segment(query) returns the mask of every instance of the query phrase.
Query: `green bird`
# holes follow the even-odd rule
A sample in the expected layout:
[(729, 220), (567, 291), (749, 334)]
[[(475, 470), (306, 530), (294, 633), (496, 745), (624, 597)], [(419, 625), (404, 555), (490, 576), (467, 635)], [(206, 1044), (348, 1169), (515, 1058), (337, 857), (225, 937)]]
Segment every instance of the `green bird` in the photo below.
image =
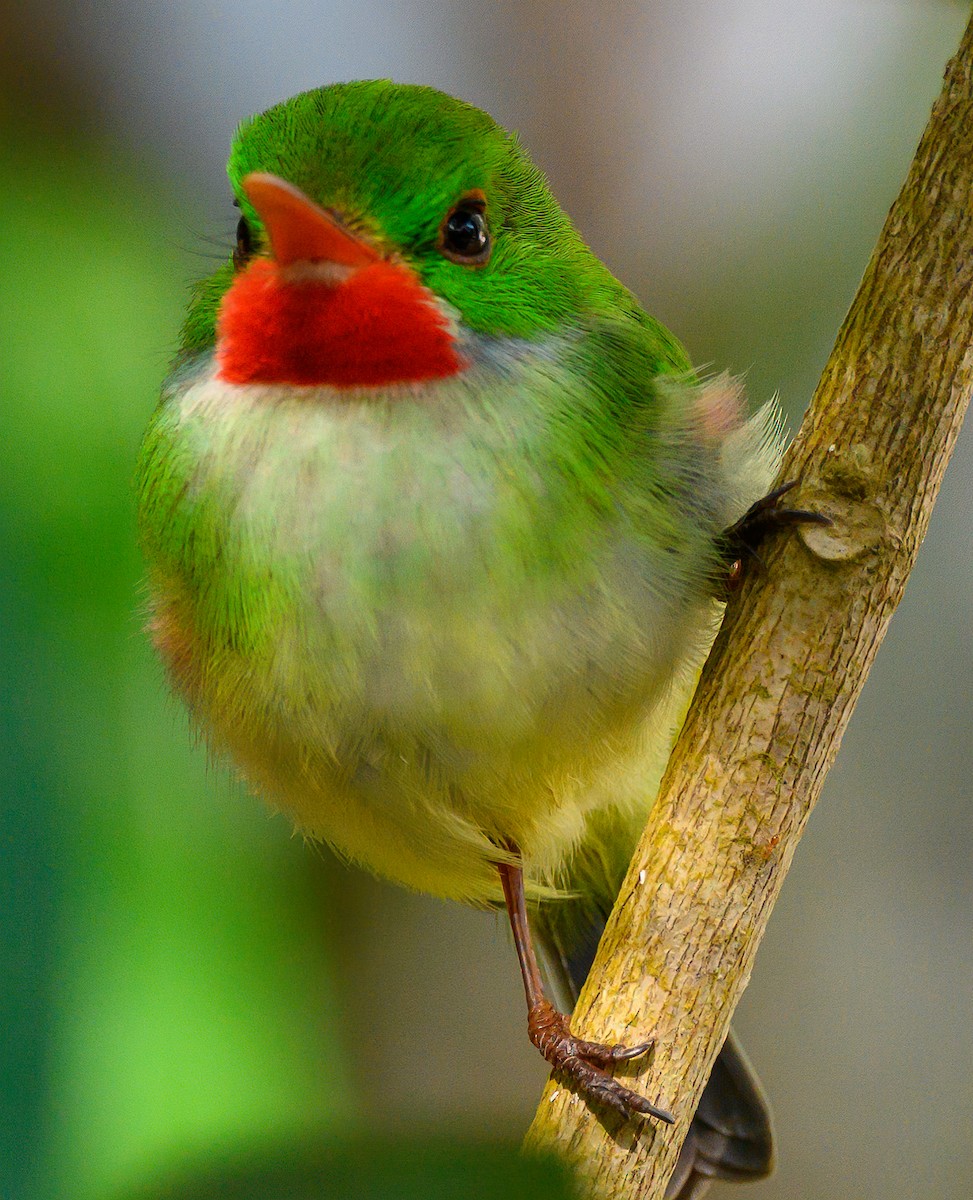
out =
[[(585, 947), (610, 909), (719, 618), (721, 589), (748, 511), (768, 490), (780, 453), (773, 410), (748, 418), (737, 383), (698, 377), (680, 345), (590, 251), (517, 140), (482, 111), (430, 88), (374, 81), (332, 85), (304, 93), (242, 124), (227, 169), (241, 215), (233, 255), (195, 289), (180, 348), (142, 447), (137, 480), (141, 536), (149, 572), (152, 635), (173, 684), (216, 749), (231, 758), (251, 788), (345, 858), (410, 888), (480, 906), (507, 904), (528, 998), (530, 1037), (557, 1071), (594, 1105), (671, 1120), (669, 1114), (612, 1078), (610, 1066), (647, 1050), (577, 1040), (543, 988), (570, 1006)], [(756, 1082), (731, 1037), (722, 1053), (685, 1145), (670, 1194), (697, 1197), (709, 1177), (748, 1178), (768, 1172), (772, 1153), (769, 1119)]]

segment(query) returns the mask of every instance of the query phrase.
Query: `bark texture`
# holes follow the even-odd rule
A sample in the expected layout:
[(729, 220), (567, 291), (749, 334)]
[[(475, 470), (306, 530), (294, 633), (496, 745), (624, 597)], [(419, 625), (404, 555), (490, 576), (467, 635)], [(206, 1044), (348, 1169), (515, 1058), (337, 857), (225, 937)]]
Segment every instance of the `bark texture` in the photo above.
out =
[(803, 481), (786, 502), (830, 515), (835, 525), (777, 537), (766, 555), (768, 571), (750, 580), (731, 603), (662, 785), (662, 792), (627, 876), (572, 1022), (572, 1031), (586, 1038), (631, 1043), (657, 1038), (654, 1059), (625, 1068), (626, 1081), (677, 1115), (676, 1127), (626, 1123), (595, 1113), (558, 1081), (550, 1082), (526, 1141), (529, 1148), (556, 1148), (577, 1164), (587, 1196), (660, 1199), (710, 1069), (751, 971), (759, 942), (800, 837), (919, 549), (973, 384), (973, 21), (947, 74), (902, 192), (894, 205), (796, 440), (787, 455), (781, 478)]

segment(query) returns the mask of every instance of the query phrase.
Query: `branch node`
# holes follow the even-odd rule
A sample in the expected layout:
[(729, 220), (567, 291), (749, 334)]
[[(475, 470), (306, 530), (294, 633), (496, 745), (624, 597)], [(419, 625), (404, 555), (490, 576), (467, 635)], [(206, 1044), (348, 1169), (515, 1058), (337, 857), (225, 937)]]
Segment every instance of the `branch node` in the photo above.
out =
[(887, 518), (879, 505), (873, 500), (836, 500), (833, 496), (817, 495), (810, 489), (809, 494), (813, 510), (831, 518), (832, 525), (807, 525), (799, 527), (799, 535), (803, 544), (810, 553), (823, 562), (832, 563), (845, 563), (858, 560), (867, 554), (878, 550), (891, 538)]

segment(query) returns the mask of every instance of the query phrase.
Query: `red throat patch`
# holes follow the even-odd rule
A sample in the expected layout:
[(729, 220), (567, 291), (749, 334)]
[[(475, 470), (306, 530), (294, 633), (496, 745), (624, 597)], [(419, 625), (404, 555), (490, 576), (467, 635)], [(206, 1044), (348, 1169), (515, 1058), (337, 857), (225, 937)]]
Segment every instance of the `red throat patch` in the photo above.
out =
[(336, 286), (315, 278), (291, 278), (269, 259), (256, 259), (234, 281), (222, 301), (217, 323), (218, 377), (232, 383), (323, 385), (334, 387), (378, 386), (447, 377), (462, 370), (467, 364), (457, 353), (448, 323), (414, 273), (403, 265), (380, 260), (355, 271)]

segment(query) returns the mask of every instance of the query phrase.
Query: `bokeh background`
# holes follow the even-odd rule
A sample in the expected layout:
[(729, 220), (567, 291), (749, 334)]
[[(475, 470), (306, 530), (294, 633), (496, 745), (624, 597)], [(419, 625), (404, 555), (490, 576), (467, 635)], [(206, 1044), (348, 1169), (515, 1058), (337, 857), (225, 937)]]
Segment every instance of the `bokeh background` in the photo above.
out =
[[(0, 853), (0, 1196), (5, 1200), (122, 1200), (135, 1197), (562, 1196), (556, 1177), (513, 1157), (538, 1097), (545, 1070), (526, 1040), (520, 982), (502, 921), (386, 888), (300, 843), (197, 747), (141, 636), (130, 483), (133, 460), (175, 337), (188, 282), (227, 252), (235, 224), (222, 167), (236, 121), (298, 90), (338, 79), (381, 76), (434, 84), (478, 103), (521, 134), (592, 245), (703, 363), (744, 373), (757, 401), (778, 390), (794, 424), (800, 418), (970, 12), (950, 0), (724, 0), (387, 1), (151, 0), (22, 3), (0, 33), (0, 271), (0, 745), (4, 767)], [(973, 804), (973, 647), (973, 429), (962, 438), (917, 568), (778, 904), (737, 1023), (774, 1100), (780, 1144), (777, 1176), (747, 1193), (767, 1200), (956, 1198), (973, 1192)]]

